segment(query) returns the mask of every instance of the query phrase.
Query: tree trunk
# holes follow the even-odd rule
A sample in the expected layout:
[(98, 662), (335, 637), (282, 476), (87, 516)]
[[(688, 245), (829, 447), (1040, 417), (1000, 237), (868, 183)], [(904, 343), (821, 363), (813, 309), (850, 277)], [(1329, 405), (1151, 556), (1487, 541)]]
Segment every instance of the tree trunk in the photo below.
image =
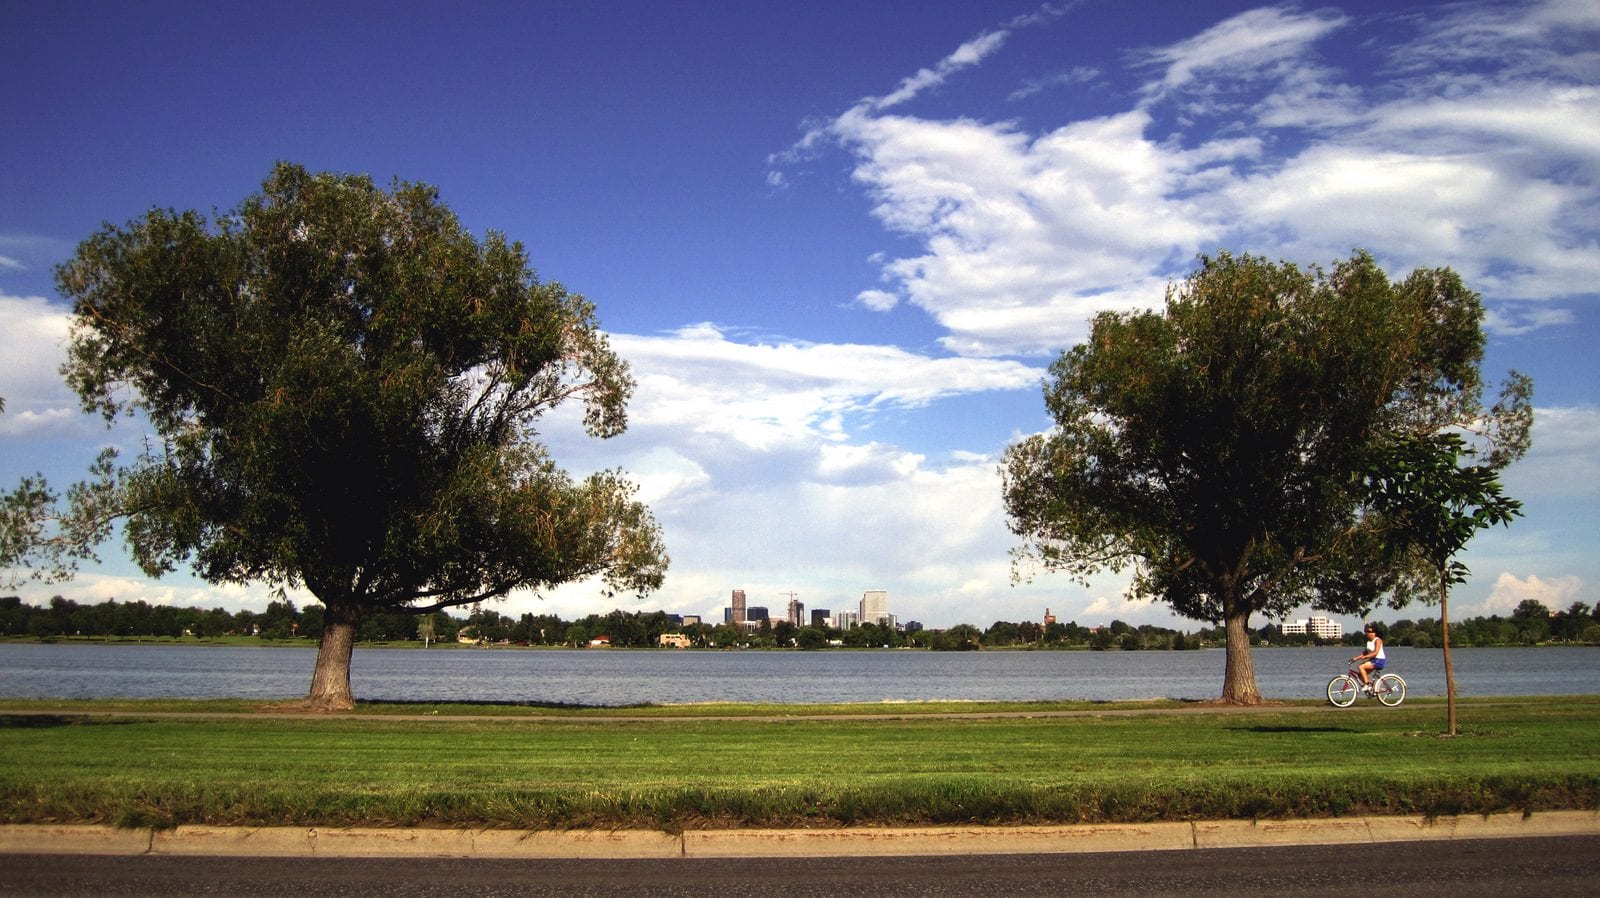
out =
[(1221, 701), (1229, 704), (1252, 705), (1261, 704), (1263, 699), (1258, 689), (1251, 656), (1248, 622), (1250, 611), (1230, 607), (1226, 612), (1225, 625), (1226, 629), (1225, 672)]
[(1457, 736), (1456, 690), (1450, 646), (1448, 608), (1448, 597), (1449, 587), (1447, 581), (1441, 580), (1441, 635), (1446, 686), (1447, 704), (1447, 732), (1449, 736)]
[(353, 604), (329, 602), (325, 604), (324, 624), (312, 680), (305, 704), (308, 709), (328, 711), (354, 709), (354, 699), (350, 684), (350, 666), (356, 629), (360, 616), (360, 608)]

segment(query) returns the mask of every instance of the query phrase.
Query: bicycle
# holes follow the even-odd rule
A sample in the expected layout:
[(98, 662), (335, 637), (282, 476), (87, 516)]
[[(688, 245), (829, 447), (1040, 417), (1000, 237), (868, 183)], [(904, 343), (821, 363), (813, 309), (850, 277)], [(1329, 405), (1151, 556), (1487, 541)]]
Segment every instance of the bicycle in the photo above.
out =
[(1370, 689), (1363, 689), (1358, 671), (1353, 667), (1345, 674), (1336, 676), (1329, 681), (1326, 692), (1329, 703), (1342, 708), (1351, 706), (1363, 691), (1379, 700), (1384, 706), (1395, 707), (1402, 703), (1406, 695), (1406, 683), (1399, 675), (1391, 673), (1384, 673), (1373, 680)]

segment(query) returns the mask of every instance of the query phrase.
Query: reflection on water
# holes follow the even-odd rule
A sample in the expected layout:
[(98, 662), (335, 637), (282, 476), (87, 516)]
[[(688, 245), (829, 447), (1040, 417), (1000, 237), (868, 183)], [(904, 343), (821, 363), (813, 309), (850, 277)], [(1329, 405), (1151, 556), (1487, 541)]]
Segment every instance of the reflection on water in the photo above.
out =
[[(840, 651), (530, 650), (506, 648), (388, 649), (357, 647), (352, 665), (353, 688), (361, 700), (490, 701), (603, 705), (724, 701), (776, 703), (861, 702), (933, 700), (1118, 700), (1145, 698), (1206, 699), (1220, 694), (1225, 654), (1219, 650), (1186, 652), (990, 651), (945, 654), (922, 651)], [(0, 698), (289, 698), (305, 694), (315, 657), (312, 648), (0, 643)], [(1454, 649), (1459, 695), (1553, 695), (1594, 692), (1600, 680), (1600, 647)], [(1329, 677), (1344, 671), (1351, 648), (1258, 648), (1253, 655), (1259, 686), (1271, 698), (1319, 697)], [(1391, 648), (1390, 670), (1406, 677), (1412, 697), (1444, 695), (1442, 655), (1438, 650)]]

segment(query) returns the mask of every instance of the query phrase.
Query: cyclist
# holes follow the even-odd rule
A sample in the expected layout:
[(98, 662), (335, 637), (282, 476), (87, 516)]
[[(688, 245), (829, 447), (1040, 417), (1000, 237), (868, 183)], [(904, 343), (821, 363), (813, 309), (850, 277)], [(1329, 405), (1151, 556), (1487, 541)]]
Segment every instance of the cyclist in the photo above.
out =
[(1363, 690), (1370, 694), (1373, 688), (1372, 676), (1385, 668), (1386, 656), (1382, 638), (1378, 634), (1373, 624), (1369, 623), (1365, 627), (1366, 645), (1363, 653), (1351, 659), (1352, 663), (1361, 662), (1357, 670), (1361, 678)]

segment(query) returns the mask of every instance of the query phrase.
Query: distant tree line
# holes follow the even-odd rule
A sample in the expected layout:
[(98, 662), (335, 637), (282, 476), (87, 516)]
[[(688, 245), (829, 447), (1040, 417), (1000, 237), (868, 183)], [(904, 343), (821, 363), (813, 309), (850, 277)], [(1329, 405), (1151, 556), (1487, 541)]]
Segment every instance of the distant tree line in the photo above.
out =
[[(1537, 600), (1523, 600), (1508, 617), (1494, 615), (1471, 618), (1451, 624), (1451, 645), (1482, 646), (1536, 645), (1550, 643), (1600, 645), (1600, 605), (1592, 609), (1585, 603), (1576, 602), (1563, 611), (1553, 612)], [(1389, 644), (1426, 648), (1440, 647), (1439, 620), (1416, 620), (1399, 620), (1385, 629), (1384, 637)]]
[[(1451, 623), (1451, 645), (1485, 647), (1551, 644), (1600, 644), (1600, 605), (1592, 609), (1586, 603), (1576, 602), (1563, 611), (1553, 611), (1536, 600), (1524, 600), (1506, 617), (1492, 615), (1469, 618)], [(1442, 644), (1439, 619), (1402, 619), (1389, 624), (1378, 623), (1378, 630), (1387, 645), (1421, 648), (1439, 648)], [(1332, 640), (1321, 640), (1310, 634), (1286, 634), (1275, 624), (1258, 629), (1254, 635), (1257, 642), (1275, 645), (1334, 644)], [(1344, 635), (1336, 644), (1355, 646), (1365, 642), (1362, 633), (1352, 632)]]
[[(786, 621), (763, 621), (753, 631), (727, 624), (687, 623), (677, 614), (615, 610), (568, 621), (554, 614), (525, 613), (515, 618), (489, 608), (475, 607), (464, 617), (438, 611), (432, 614), (376, 613), (363, 620), (356, 635), (360, 642), (462, 641), (539, 646), (582, 646), (601, 639), (614, 648), (658, 646), (662, 634), (684, 634), (693, 646), (711, 648), (918, 648), (946, 651), (1010, 648), (1117, 650), (1192, 650), (1225, 644), (1224, 627), (1188, 632), (1148, 624), (1136, 626), (1114, 619), (1109, 626), (1085, 627), (1072, 622), (996, 621), (986, 629), (963, 623), (943, 630), (899, 629), (870, 623), (846, 629), (794, 625)], [(42, 608), (0, 596), (0, 637), (173, 638), (213, 639), (228, 636), (277, 640), (321, 637), (324, 607), (315, 603), (300, 609), (289, 599), (272, 600), (264, 611), (207, 609), (110, 600), (88, 606), (57, 595)], [(1453, 644), (1477, 646), (1535, 645), (1549, 643), (1600, 644), (1600, 610), (1579, 602), (1558, 613), (1534, 600), (1526, 600), (1508, 617), (1492, 615), (1452, 623)], [(1388, 645), (1427, 648), (1440, 646), (1438, 619), (1404, 620), (1379, 626)], [(1306, 634), (1287, 634), (1275, 623), (1252, 632), (1253, 643), (1272, 645), (1360, 644), (1362, 634), (1350, 633), (1335, 642)]]

